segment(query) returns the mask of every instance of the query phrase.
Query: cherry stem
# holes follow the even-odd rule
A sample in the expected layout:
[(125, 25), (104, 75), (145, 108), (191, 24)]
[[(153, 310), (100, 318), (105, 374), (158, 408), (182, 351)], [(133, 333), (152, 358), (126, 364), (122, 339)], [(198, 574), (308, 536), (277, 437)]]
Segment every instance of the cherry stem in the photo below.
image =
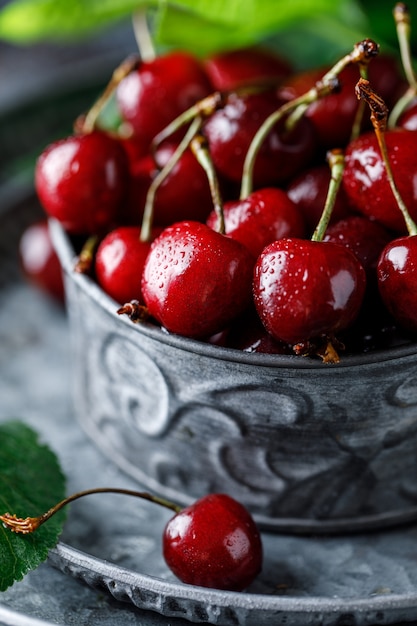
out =
[(94, 260), (95, 251), (97, 247), (99, 239), (98, 235), (91, 235), (86, 241), (83, 246), (74, 267), (74, 272), (82, 274), (87, 274), (91, 271)]
[(197, 117), (204, 119), (212, 115), (215, 111), (224, 106), (226, 99), (226, 95), (220, 92), (215, 92), (201, 100), (182, 113), (170, 123), (154, 137), (151, 147), (151, 151), (154, 152), (158, 145), (178, 131), (182, 127), (191, 122)]
[(265, 119), (252, 140), (245, 158), (243, 169), (240, 197), (241, 200), (246, 199), (253, 191), (253, 172), (257, 155), (265, 139), (274, 126), (287, 115), (286, 129), (292, 128), (301, 117), (311, 104), (328, 95), (337, 91), (340, 87), (338, 76), (344, 68), (353, 63), (357, 63), (362, 68), (370, 62), (379, 52), (379, 46), (373, 40), (365, 39), (355, 45), (352, 51), (341, 59), (308, 91), (297, 98), (287, 102)]
[(83, 491), (74, 494), (60, 501), (46, 512), (39, 516), (33, 517), (20, 518), (9, 513), (0, 516), (0, 520), (6, 528), (16, 533), (23, 534), (27, 534), (32, 533), (59, 511), (67, 505), (74, 501), (83, 497), (95, 494), (106, 493), (120, 494), (139, 498), (153, 502), (177, 513), (181, 511), (181, 507), (173, 503), (149, 493), (120, 488), (105, 488), (96, 488)]
[(358, 98), (362, 99), (369, 105), (371, 112), (370, 118), (375, 132), (381, 154), (385, 167), (389, 184), (399, 208), (403, 215), (409, 235), (417, 235), (417, 226), (411, 217), (396, 185), (385, 139), (385, 133), (387, 125), (388, 113), (388, 109), (383, 99), (373, 91), (368, 80), (360, 79), (357, 84), (355, 90)]
[(206, 173), (209, 183), (213, 204), (218, 220), (217, 231), (221, 234), (225, 235), (225, 224), (223, 206), (223, 202), (220, 190), (217, 174), (210, 154), (207, 140), (202, 134), (198, 134), (193, 139), (191, 143), (191, 148), (197, 160)]
[(151, 35), (150, 33), (146, 9), (134, 11), (132, 15), (132, 24), (135, 38), (142, 61), (153, 61), (156, 57), (156, 53)]
[(311, 239), (313, 241), (319, 242), (323, 240), (324, 236), (332, 214), (337, 195), (342, 179), (344, 170), (345, 162), (343, 151), (339, 149), (333, 149), (327, 153), (327, 159), (331, 172), (331, 176), (325, 203), (321, 217)]
[(388, 128), (395, 128), (401, 115), (415, 97), (417, 93), (417, 81), (413, 66), (410, 42), (411, 38), (411, 18), (409, 10), (406, 4), (402, 3), (397, 3), (393, 10), (393, 14), (396, 25), (397, 34), (400, 50), (402, 64), (406, 78), (408, 82), (409, 86), (405, 93), (400, 97), (390, 113), (388, 121)]
[(158, 189), (173, 169), (185, 151), (189, 146), (191, 141), (199, 130), (202, 124), (202, 118), (198, 115), (191, 123), (186, 133), (165, 165), (158, 173), (152, 181), (150, 185), (147, 193), (141, 227), (140, 237), (140, 241), (147, 242), (151, 240), (155, 198)]
[(120, 82), (130, 73), (140, 65), (140, 59), (136, 56), (130, 56), (121, 63), (114, 71), (110, 80), (102, 93), (85, 115), (79, 117), (75, 123), (75, 130), (81, 133), (86, 134), (91, 132), (95, 129), (99, 115), (110, 99)]

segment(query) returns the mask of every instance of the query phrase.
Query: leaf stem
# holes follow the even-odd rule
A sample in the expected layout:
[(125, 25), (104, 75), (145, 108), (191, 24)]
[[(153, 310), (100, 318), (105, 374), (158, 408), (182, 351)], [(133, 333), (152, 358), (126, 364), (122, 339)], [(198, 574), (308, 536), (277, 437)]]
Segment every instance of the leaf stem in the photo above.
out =
[(139, 498), (153, 502), (177, 513), (181, 511), (181, 507), (174, 504), (164, 499), (149, 493), (120, 488), (103, 487), (105, 488), (96, 488), (90, 489), (76, 493), (62, 500), (52, 507), (46, 512), (39, 516), (22, 518), (6, 513), (0, 516), (0, 520), (7, 529), (19, 534), (27, 534), (32, 533), (59, 511), (72, 502), (83, 497), (95, 494), (106, 493), (120, 494)]

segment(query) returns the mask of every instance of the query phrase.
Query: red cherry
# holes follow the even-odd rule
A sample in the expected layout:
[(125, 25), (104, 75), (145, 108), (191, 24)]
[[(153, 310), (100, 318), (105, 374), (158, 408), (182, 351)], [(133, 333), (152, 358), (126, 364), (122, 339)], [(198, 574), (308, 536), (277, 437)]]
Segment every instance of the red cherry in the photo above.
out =
[[(298, 209), (283, 190), (270, 187), (253, 192), (246, 199), (226, 202), (223, 209), (225, 224), (225, 228), (227, 235), (245, 245), (256, 259), (265, 247), (277, 239), (290, 236), (303, 237), (305, 232), (304, 222)], [(206, 221), (207, 225), (217, 230), (218, 222), (217, 213), (213, 210)]]
[(368, 279), (375, 276), (377, 263), (380, 255), (382, 251), (392, 238), (392, 234), (378, 223), (362, 216), (350, 216), (333, 224), (327, 228), (323, 241), (328, 241), (346, 246), (354, 253), (366, 271)]
[(281, 57), (271, 51), (257, 47), (247, 47), (218, 53), (204, 60), (204, 68), (215, 90), (222, 91), (232, 91), (246, 86), (268, 84), (276, 84), (291, 74), (291, 65)]
[(133, 133), (146, 149), (157, 134), (179, 115), (198, 101), (211, 93), (212, 89), (210, 82), (203, 69), (200, 62), (190, 54), (176, 51), (159, 56), (152, 60), (143, 61), (137, 70), (132, 71), (119, 84), (116, 92), (117, 102), (123, 118), (132, 128)]
[(240, 243), (213, 230), (204, 224), (191, 221), (183, 221), (166, 228), (153, 243), (145, 264), (142, 282), (142, 291), (149, 313), (163, 326), (171, 332), (190, 337), (207, 337), (221, 331), (251, 303), (251, 284), (254, 261), (249, 251)]
[[(302, 214), (305, 222), (311, 232), (313, 232), (319, 222), (325, 202), (331, 175), (330, 167), (326, 164), (320, 164), (306, 169), (297, 175), (291, 180), (286, 189), (288, 196), (296, 205)], [(351, 211), (348, 200), (343, 188), (340, 188), (337, 195), (330, 220), (330, 224), (349, 215)]]
[(100, 243), (97, 250), (95, 260), (95, 271), (97, 281), (104, 291), (120, 304), (136, 300), (143, 304), (141, 288), (141, 282), (144, 264), (152, 243), (140, 240), (141, 227), (124, 226), (111, 231)]
[(28, 226), (23, 233), (19, 242), (19, 249), (20, 263), (25, 276), (31, 282), (36, 286), (47, 293), (60, 302), (64, 303), (64, 288), (63, 275), (61, 265), (57, 255), (53, 247), (49, 232), (48, 225), (46, 220), (40, 220)]
[[(384, 163), (375, 133), (369, 131), (350, 143), (346, 150), (343, 184), (351, 205), (364, 215), (376, 220), (387, 228), (400, 233), (406, 233), (406, 227), (404, 219), (391, 190)], [(417, 219), (417, 152), (415, 148), (417, 137), (417, 131), (398, 129), (385, 131), (385, 139), (397, 187), (412, 217)]]
[(35, 186), (40, 201), (48, 215), (57, 219), (67, 231), (76, 234), (92, 234), (103, 231), (116, 221), (117, 213), (126, 196), (128, 180), (128, 162), (126, 154), (120, 143), (103, 132), (95, 131), (84, 135), (74, 135), (50, 144), (41, 154), (35, 167)]
[(381, 297), (388, 310), (399, 324), (405, 329), (412, 332), (417, 332), (417, 292), (416, 288), (417, 280), (417, 235), (400, 237), (392, 241), (385, 247), (379, 259), (377, 268), (378, 284)]
[[(213, 162), (219, 173), (227, 179), (240, 183), (246, 154), (254, 136), (266, 118), (280, 107), (283, 102), (269, 92), (242, 95), (230, 94), (224, 107), (215, 112), (205, 123), (204, 128)], [(276, 124), (263, 143), (256, 158), (254, 169), (253, 183), (255, 187), (268, 186), (285, 182), (311, 161), (315, 147), (315, 137), (309, 120), (302, 118), (293, 130), (285, 131), (285, 118)]]
[(417, 130), (417, 101), (413, 101), (400, 117), (397, 126), (405, 129), (414, 131)]
[[(183, 154), (173, 169), (159, 187), (155, 197), (154, 210), (154, 223), (164, 227), (179, 221), (190, 220), (205, 221), (212, 208), (213, 203), (207, 175), (189, 148)], [(174, 153), (177, 145), (171, 142), (164, 142), (155, 150), (155, 160), (159, 168), (163, 168)]]
[[(358, 102), (355, 92), (355, 86), (359, 76), (359, 71), (357, 65), (348, 65), (340, 74), (341, 89), (339, 93), (332, 94), (310, 105), (305, 114), (314, 126), (321, 146), (326, 149), (334, 147), (344, 147), (349, 142), (358, 107)], [(368, 69), (370, 80), (389, 105), (395, 102), (399, 92), (403, 88), (404, 82), (396, 59), (381, 55), (372, 59)], [(279, 95), (287, 100), (300, 96), (314, 86), (326, 72), (326, 68), (316, 68), (293, 76), (279, 89)], [(369, 129), (369, 117), (364, 117), (364, 123)]]
[(255, 265), (254, 280), (254, 300), (259, 315), (267, 330), (276, 338), (292, 345), (308, 341), (324, 335), (332, 335), (348, 327), (355, 319), (360, 309), (365, 291), (366, 281), (364, 269), (350, 250), (337, 244), (291, 238), (276, 241), (265, 248)]
[(260, 534), (253, 519), (245, 508), (230, 496), (223, 494), (211, 494), (202, 498), (178, 513), (167, 523), (163, 536), (163, 553), (166, 562), (175, 575), (182, 581), (188, 584), (225, 590), (240, 591), (248, 587), (262, 569), (262, 544)]

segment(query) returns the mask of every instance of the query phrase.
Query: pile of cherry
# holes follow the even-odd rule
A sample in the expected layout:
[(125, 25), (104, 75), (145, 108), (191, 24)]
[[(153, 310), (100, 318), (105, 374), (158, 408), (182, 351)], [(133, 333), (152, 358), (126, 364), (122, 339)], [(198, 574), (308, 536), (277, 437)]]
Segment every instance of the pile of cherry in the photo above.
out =
[[(337, 362), (342, 348), (347, 354), (388, 347), (395, 343), (415, 340), (417, 328), (417, 230), (413, 220), (417, 218), (417, 89), (408, 46), (409, 10), (400, 2), (393, 10), (401, 42), (402, 62), (383, 54), (373, 40), (364, 40), (333, 66), (296, 74), (289, 63), (272, 52), (253, 48), (223, 53), (202, 60), (177, 50), (149, 60), (129, 59), (116, 69), (108, 87), (89, 112), (76, 121), (73, 134), (46, 147), (37, 162), (35, 178), (38, 197), (48, 216), (59, 220), (70, 235), (84, 240), (77, 271), (90, 271), (104, 291), (120, 304), (119, 313), (129, 315), (133, 321), (152, 320), (169, 332), (242, 350), (319, 356), (327, 362)], [(111, 98), (117, 103), (121, 123), (117, 129), (105, 129), (100, 114)]]

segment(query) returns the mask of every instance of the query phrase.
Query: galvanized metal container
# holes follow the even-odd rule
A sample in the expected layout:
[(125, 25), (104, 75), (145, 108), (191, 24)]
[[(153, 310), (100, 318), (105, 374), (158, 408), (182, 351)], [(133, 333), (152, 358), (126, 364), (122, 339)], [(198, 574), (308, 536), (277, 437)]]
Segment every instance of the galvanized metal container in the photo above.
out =
[(327, 365), (315, 360), (293, 356), (246, 353), (172, 335), (148, 323), (135, 324), (116, 313), (118, 306), (90, 278), (73, 272), (74, 250), (59, 224), (51, 220), (52, 237), (66, 275), (67, 300), (73, 344), (74, 406), (78, 419), (99, 448), (120, 467), (152, 491), (184, 505), (213, 490), (230, 493), (248, 507), (262, 527), (277, 531), (304, 532), (332, 532), (383, 527), (417, 518), (417, 346), (411, 345), (370, 354), (344, 357), (338, 365)]

